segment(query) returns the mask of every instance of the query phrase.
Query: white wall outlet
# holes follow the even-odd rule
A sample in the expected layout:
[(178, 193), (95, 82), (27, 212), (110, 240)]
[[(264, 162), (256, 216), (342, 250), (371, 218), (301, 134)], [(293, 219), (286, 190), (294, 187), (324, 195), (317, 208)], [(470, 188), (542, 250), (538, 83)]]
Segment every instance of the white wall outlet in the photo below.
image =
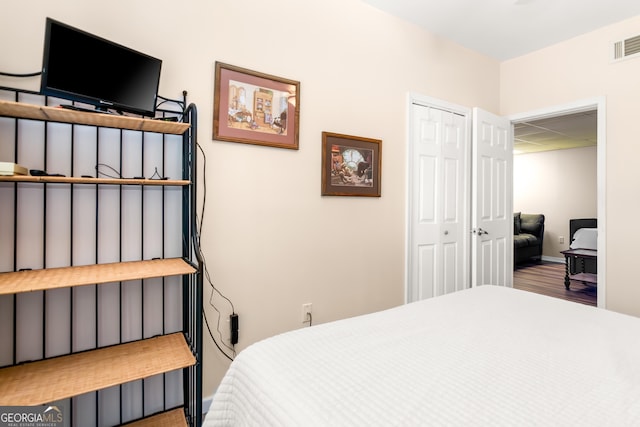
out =
[(302, 315), (301, 319), (302, 323), (310, 323), (312, 318), (312, 303), (306, 303), (302, 305), (302, 309), (301, 313)]
[(564, 236), (559, 236), (559, 238), (558, 239), (560, 244), (563, 244), (564, 242)]

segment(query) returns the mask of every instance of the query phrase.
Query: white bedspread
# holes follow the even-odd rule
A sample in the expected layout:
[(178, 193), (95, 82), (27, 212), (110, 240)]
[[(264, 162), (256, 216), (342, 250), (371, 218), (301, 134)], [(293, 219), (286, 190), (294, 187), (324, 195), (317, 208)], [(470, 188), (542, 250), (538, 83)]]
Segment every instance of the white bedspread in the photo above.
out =
[(502, 287), (484, 286), (367, 315), (289, 332), (252, 345), (239, 354), (220, 385), (205, 421), (204, 426), (411, 426), (640, 426), (640, 319), (578, 304)]

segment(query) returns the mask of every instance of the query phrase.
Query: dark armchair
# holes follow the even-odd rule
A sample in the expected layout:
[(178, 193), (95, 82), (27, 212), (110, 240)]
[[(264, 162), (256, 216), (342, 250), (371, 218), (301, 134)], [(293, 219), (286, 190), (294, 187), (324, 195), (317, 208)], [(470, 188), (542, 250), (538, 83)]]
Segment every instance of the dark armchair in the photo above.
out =
[(540, 261), (542, 257), (542, 253), (544, 232), (544, 226), (545, 216), (542, 214), (526, 214), (518, 212), (514, 214), (514, 265), (532, 259)]

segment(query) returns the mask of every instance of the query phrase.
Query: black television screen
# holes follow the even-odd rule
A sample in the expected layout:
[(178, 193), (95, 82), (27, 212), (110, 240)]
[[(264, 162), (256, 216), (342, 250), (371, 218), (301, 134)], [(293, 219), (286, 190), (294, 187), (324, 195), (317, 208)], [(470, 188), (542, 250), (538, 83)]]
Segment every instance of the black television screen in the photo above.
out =
[(162, 61), (142, 53), (96, 36), (47, 17), (46, 23), (41, 88), (43, 94), (94, 105), (101, 110), (113, 109), (119, 111), (125, 111), (146, 116), (154, 116)]

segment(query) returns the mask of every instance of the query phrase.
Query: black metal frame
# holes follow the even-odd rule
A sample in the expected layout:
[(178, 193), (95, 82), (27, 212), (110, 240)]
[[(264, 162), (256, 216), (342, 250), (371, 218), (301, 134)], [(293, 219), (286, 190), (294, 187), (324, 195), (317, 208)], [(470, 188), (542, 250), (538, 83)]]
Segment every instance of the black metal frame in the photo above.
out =
[(195, 104), (189, 104), (184, 113), (184, 121), (191, 124), (190, 129), (183, 135), (183, 179), (190, 181), (190, 185), (183, 189), (183, 236), (190, 236), (190, 239), (186, 239), (183, 250), (183, 257), (196, 263), (197, 274), (183, 277), (183, 301), (189, 301), (188, 305), (183, 303), (183, 319), (184, 333), (196, 359), (196, 364), (185, 370), (184, 376), (186, 413), (189, 424), (194, 427), (199, 427), (202, 422), (202, 357), (203, 327), (202, 322), (203, 300), (203, 267), (204, 263), (200, 249), (200, 238), (197, 226), (197, 182), (196, 178), (197, 170), (197, 109)]
[[(158, 108), (159, 114), (174, 116), (192, 126), (182, 135), (182, 179), (191, 182), (182, 188), (182, 257), (196, 268), (196, 274), (182, 276), (182, 331), (196, 359), (196, 365), (183, 369), (183, 405), (189, 426), (200, 427), (202, 418), (202, 351), (203, 260), (200, 251), (197, 224), (196, 196), (197, 178), (197, 109), (194, 104), (186, 105), (186, 92), (183, 92), (183, 100), (179, 101), (164, 99), (177, 105), (177, 109)], [(20, 268), (18, 257), (18, 200), (21, 196), (21, 186), (34, 184), (14, 183), (2, 183), (13, 186), (13, 200), (1, 203), (13, 202), (14, 221), (13, 246), (13, 272)], [(24, 362), (18, 355), (18, 314), (21, 309), (17, 295), (12, 295), (13, 314), (12, 337), (0, 337), (3, 342), (13, 342), (12, 355), (12, 365)], [(68, 289), (69, 308), (69, 353), (74, 352), (74, 322), (82, 320), (74, 319), (75, 289)], [(47, 291), (42, 291), (41, 303), (42, 311), (42, 359), (48, 358), (46, 337), (47, 327)], [(47, 205), (47, 190), (49, 185), (61, 184), (41, 184), (44, 211), (43, 218), (43, 242), (42, 264), (46, 269), (47, 251), (46, 213)], [(70, 212), (73, 214), (74, 188), (95, 185), (96, 234), (98, 229), (99, 184), (69, 184)], [(94, 348), (99, 347), (99, 319), (100, 299), (98, 285), (94, 285), (95, 317)], [(42, 96), (36, 92), (14, 88), (0, 87), (0, 91), (12, 93), (15, 101), (19, 102), (26, 96)], [(19, 121), (30, 119), (14, 118), (14, 162), (19, 163), (18, 155), (21, 139)], [(43, 151), (45, 170), (47, 166), (47, 144), (50, 134), (49, 127), (46, 123), (43, 127)], [(144, 280), (140, 280), (141, 304), (141, 334), (144, 339), (144, 301), (145, 289)], [(121, 282), (118, 291), (120, 300), (119, 343), (123, 343), (122, 328), (122, 311), (123, 293)], [(99, 413), (101, 409), (100, 390), (95, 395), (95, 424), (99, 425)], [(162, 329), (165, 334), (165, 280), (162, 278)], [(100, 126), (95, 128), (96, 164), (99, 164)], [(141, 380), (142, 412), (145, 417), (153, 414), (144, 414), (145, 400), (145, 380)], [(120, 422), (123, 423), (123, 394), (121, 385), (119, 393)], [(120, 189), (120, 232), (122, 236), (122, 225), (123, 185)], [(74, 124), (69, 124), (72, 128), (70, 146), (73, 160), (75, 140)], [(72, 425), (81, 422), (73, 419), (75, 398), (69, 400)], [(167, 406), (167, 387), (162, 392), (165, 411), (173, 408)], [(141, 244), (144, 245), (143, 217), (140, 221)], [(140, 186), (141, 205), (144, 210), (144, 186)], [(73, 265), (73, 239), (70, 238), (70, 258)], [(141, 131), (141, 151), (145, 146), (145, 134)], [(164, 256), (165, 239), (163, 231), (162, 252)], [(165, 192), (163, 186), (162, 197), (162, 206), (164, 206)], [(120, 170), (122, 170), (122, 148), (120, 154)], [(120, 134), (121, 149), (123, 142), (123, 130)], [(163, 136), (163, 163), (165, 158)], [(98, 251), (96, 238), (96, 264)], [(162, 381), (166, 386), (166, 373)], [(165, 219), (162, 212), (163, 230)], [(72, 159), (71, 168), (73, 173), (74, 164)], [(75, 220), (71, 214), (70, 224)], [(119, 254), (122, 258), (122, 244)], [(0, 361), (0, 366), (7, 364)]]

